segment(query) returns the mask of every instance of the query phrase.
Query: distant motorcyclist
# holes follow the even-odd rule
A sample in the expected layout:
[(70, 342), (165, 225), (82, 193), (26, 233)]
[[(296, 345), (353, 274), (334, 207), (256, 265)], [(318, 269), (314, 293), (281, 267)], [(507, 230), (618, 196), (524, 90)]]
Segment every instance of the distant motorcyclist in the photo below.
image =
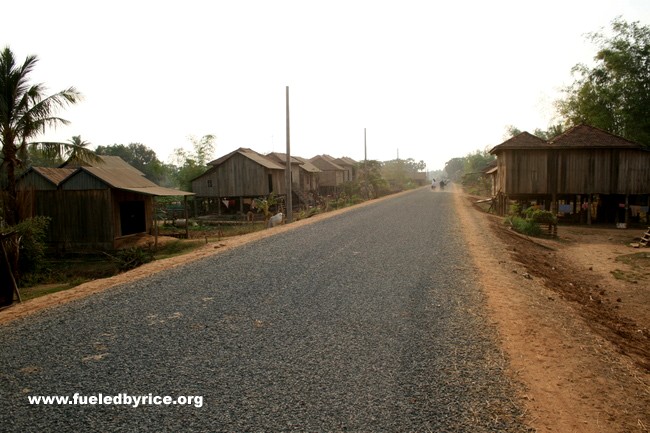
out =
[(440, 189), (443, 190), (446, 184), (447, 183), (443, 180), (440, 180), (439, 185), (440, 183)]
[(431, 188), (432, 190), (436, 189), (437, 183), (435, 179), (432, 179)]

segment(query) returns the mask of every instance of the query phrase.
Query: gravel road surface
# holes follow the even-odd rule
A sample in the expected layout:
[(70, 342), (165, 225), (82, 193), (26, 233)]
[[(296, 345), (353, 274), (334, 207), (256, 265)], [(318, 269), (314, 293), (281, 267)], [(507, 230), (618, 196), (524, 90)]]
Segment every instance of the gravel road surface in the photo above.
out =
[[(484, 309), (484, 303), (455, 214), (452, 194), (424, 188), (292, 230), (59, 307), (0, 326), (0, 431), (184, 431), (273, 432), (277, 431), (448, 432), (527, 432), (511, 381), (505, 375), (506, 363)], [(201, 396), (202, 401), (186, 405), (29, 405), (28, 396), (71, 396), (77, 392), (81, 396), (153, 396)]]

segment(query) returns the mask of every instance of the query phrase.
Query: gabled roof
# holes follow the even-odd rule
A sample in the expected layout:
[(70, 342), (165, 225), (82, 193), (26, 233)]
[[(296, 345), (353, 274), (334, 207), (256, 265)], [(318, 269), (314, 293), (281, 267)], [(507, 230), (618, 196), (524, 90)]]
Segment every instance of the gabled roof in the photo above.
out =
[(333, 157), (328, 155), (324, 154), (323, 155), (319, 155), (312, 157), (309, 161), (321, 170), (326, 171), (344, 171), (345, 169), (336, 163)]
[(194, 193), (159, 186), (145, 177), (138, 174), (139, 170), (125, 168), (85, 167), (79, 167), (76, 171), (70, 178), (75, 176), (79, 173), (84, 172), (89, 174), (115, 189), (130, 191), (153, 196), (181, 196), (194, 195)]
[(622, 148), (641, 149), (642, 146), (619, 136), (612, 134), (606, 131), (589, 125), (582, 124), (573, 127), (549, 141), (549, 145), (555, 148)]
[(497, 151), (511, 149), (527, 149), (544, 148), (548, 147), (548, 143), (544, 140), (529, 133), (525, 131), (492, 148), (489, 153), (493, 154)]
[[(276, 162), (281, 164), (286, 165), (286, 153), (275, 152), (271, 152), (266, 155), (266, 157)], [(293, 156), (291, 156), (291, 164), (300, 164), (300, 161), (298, 160)]]
[(357, 162), (351, 158), (347, 157), (336, 158), (335, 163), (342, 165), (356, 166)]
[(318, 173), (323, 171), (321, 170), (313, 164), (307, 159), (300, 157), (293, 157), (296, 159), (301, 163), (300, 167), (306, 171), (312, 173)]
[(58, 186), (62, 181), (75, 172), (75, 169), (69, 168), (59, 168), (37, 167), (31, 167), (29, 171), (34, 171), (53, 184), (53, 185)]
[(99, 167), (107, 169), (127, 169), (136, 173), (142, 176), (146, 175), (129, 164), (120, 157), (119, 156), (101, 155), (97, 155), (101, 162), (82, 162), (75, 160), (69, 160), (58, 167), (61, 168), (67, 168), (90, 167)]
[[(291, 164), (298, 164), (300, 168), (307, 172), (314, 173), (318, 173), (322, 171), (308, 160), (304, 158), (296, 156), (291, 156)], [(282, 164), (286, 166), (286, 153), (273, 152), (266, 155), (266, 156), (278, 161)]]
[(275, 162), (268, 158), (248, 148), (240, 148), (215, 160), (208, 163), (208, 164), (213, 166), (217, 166), (221, 164), (236, 154), (239, 154), (243, 156), (252, 160), (262, 166), (269, 169), (284, 170), (284, 168)]

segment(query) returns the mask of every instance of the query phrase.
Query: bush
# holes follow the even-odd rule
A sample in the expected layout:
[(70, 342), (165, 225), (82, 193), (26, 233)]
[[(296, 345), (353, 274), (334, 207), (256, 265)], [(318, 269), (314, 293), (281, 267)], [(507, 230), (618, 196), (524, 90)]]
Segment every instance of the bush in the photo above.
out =
[(530, 208), (526, 209), (525, 214), (526, 218), (530, 220), (539, 224), (557, 224), (557, 219), (552, 212), (534, 208)]
[(5, 246), (10, 263), (14, 272), (14, 278), (19, 286), (28, 276), (32, 279), (43, 270), (43, 266), (46, 247), (45, 241), (47, 229), (50, 220), (48, 217), (38, 216), (36, 217), (27, 219), (9, 229), (9, 231), (15, 231), (16, 234), (5, 241)]
[(517, 216), (511, 216), (506, 218), (506, 223), (511, 225), (515, 231), (530, 236), (537, 236), (541, 235), (542, 231), (538, 223), (534, 221)]
[(134, 247), (122, 250), (121, 250), (113, 257), (120, 271), (126, 271), (140, 266), (146, 263), (153, 261), (154, 257), (151, 249), (145, 249), (138, 247)]

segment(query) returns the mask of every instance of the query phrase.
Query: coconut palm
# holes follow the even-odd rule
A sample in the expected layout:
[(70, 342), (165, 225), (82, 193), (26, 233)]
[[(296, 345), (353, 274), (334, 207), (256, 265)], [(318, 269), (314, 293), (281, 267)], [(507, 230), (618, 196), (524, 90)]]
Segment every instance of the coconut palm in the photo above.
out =
[[(56, 110), (78, 102), (82, 95), (73, 87), (64, 90), (46, 97), (44, 84), (29, 84), (29, 76), (38, 62), (37, 56), (28, 56), (22, 65), (17, 64), (12, 51), (7, 47), (0, 52), (0, 137), (2, 148), (2, 162), (0, 169), (2, 176), (3, 206), (3, 216), (7, 224), (12, 225), (18, 222), (18, 206), (16, 190), (16, 171), (23, 166), (28, 145), (35, 146), (47, 151), (61, 154), (75, 145), (69, 143), (31, 142), (48, 128), (68, 124), (68, 121), (56, 116)], [(92, 152), (86, 149), (78, 148), (78, 157), (92, 159)]]

